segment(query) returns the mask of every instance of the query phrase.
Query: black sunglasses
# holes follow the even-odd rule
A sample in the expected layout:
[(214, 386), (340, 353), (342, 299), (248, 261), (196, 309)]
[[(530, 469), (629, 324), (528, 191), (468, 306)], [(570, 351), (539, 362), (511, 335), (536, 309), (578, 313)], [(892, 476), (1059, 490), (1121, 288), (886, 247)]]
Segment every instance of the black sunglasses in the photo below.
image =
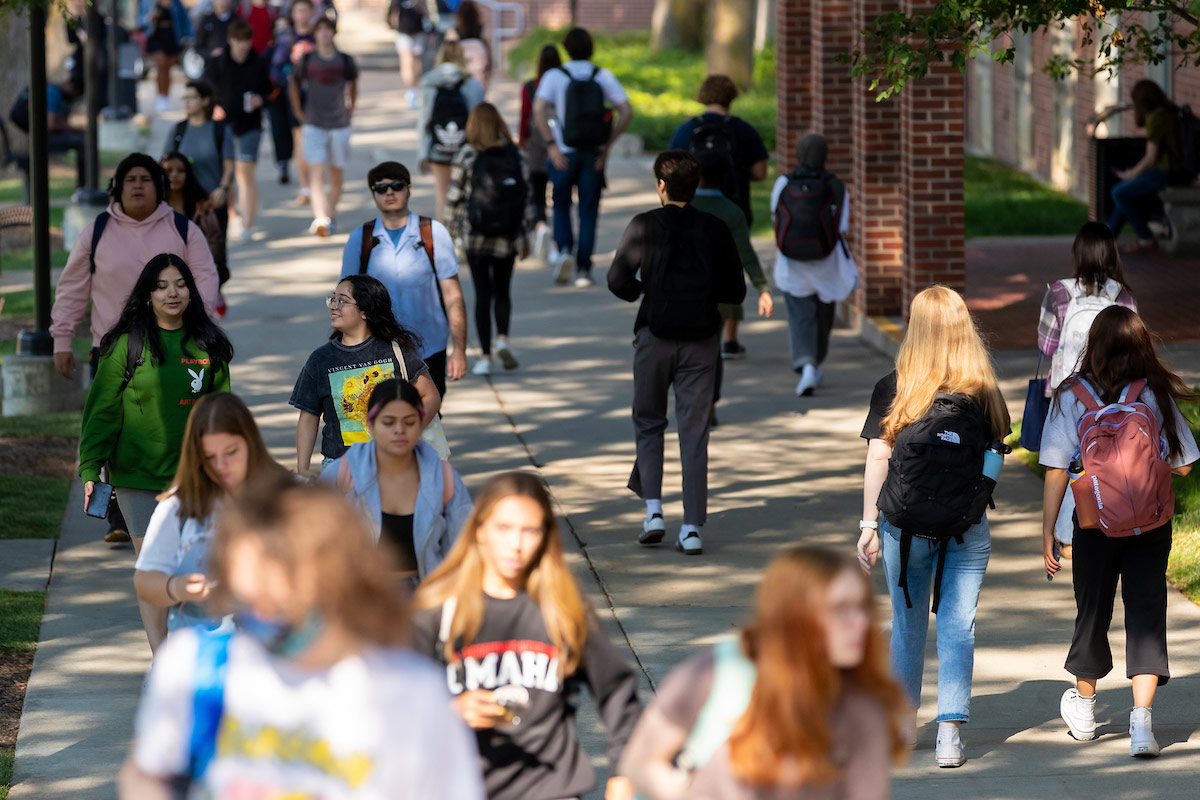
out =
[(397, 193), (404, 191), (409, 186), (408, 182), (401, 180), (394, 180), (390, 182), (383, 182), (375, 183), (372, 187), (373, 192), (381, 195), (386, 194), (389, 189)]

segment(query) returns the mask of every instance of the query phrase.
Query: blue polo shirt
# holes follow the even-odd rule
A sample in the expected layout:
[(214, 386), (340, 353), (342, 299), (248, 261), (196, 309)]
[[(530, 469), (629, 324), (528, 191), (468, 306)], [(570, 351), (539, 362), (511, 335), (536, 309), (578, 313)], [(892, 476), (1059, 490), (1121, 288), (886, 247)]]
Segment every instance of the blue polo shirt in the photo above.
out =
[[(422, 357), (426, 359), (447, 349), (450, 332), (447, 317), (442, 308), (436, 281), (457, 276), (459, 268), (452, 240), (443, 224), (435, 220), (432, 224), (435, 264), (431, 263), (421, 244), (418, 216), (410, 212), (408, 220), (396, 242), (383, 226), (381, 218), (376, 218), (373, 234), (379, 241), (371, 250), (367, 273), (381, 281), (390, 293), (394, 315), (400, 323), (418, 334), (422, 341)], [(350, 235), (344, 249), (341, 277), (358, 273), (362, 241), (362, 226), (357, 226)]]

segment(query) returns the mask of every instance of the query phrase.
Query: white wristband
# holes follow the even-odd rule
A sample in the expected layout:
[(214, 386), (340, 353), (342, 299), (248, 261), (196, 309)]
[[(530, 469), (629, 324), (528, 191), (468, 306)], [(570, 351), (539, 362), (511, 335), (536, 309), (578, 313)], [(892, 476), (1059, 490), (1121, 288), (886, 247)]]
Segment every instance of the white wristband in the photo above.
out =
[(873, 530), (877, 530), (880, 524), (876, 521), (860, 520), (859, 523), (859, 529), (861, 530), (865, 528), (868, 528)]

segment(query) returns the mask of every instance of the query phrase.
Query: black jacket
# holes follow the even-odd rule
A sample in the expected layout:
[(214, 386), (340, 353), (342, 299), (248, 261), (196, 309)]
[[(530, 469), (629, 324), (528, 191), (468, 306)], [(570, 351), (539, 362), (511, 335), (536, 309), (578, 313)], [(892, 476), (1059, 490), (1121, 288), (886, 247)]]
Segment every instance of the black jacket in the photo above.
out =
[(210, 59), (205, 69), (204, 78), (214, 86), (217, 104), (225, 110), (227, 122), (234, 134), (239, 136), (249, 131), (262, 128), (262, 108), (249, 113), (244, 111), (243, 96), (247, 91), (261, 96), (265, 107), (275, 89), (269, 75), (269, 64), (266, 58), (260, 56), (251, 48), (245, 62), (239, 64), (233, 60), (228, 50), (218, 57)]
[(727, 225), (717, 217), (698, 210), (689, 204), (682, 207), (670, 205), (637, 215), (626, 228), (607, 276), (608, 287), (614, 295), (631, 303), (642, 297), (634, 328), (635, 333), (649, 323), (645, 288), (653, 284), (653, 268), (667, 228), (674, 224), (681, 225), (680, 236), (699, 237), (702, 241), (700, 247), (712, 256), (716, 283), (705, 297), (675, 298), (681, 303), (695, 304), (695, 313), (707, 318), (714, 336), (721, 328), (721, 318), (718, 303), (740, 304), (746, 296), (746, 285), (739, 254)]

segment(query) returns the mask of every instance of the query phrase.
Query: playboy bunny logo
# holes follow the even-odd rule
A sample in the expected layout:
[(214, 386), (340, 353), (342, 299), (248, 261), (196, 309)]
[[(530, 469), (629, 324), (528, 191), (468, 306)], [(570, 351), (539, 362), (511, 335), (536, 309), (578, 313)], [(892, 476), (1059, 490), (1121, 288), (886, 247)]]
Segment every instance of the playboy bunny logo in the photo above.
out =
[(189, 368), (188, 371), (192, 377), (191, 386), (192, 393), (199, 393), (202, 389), (205, 370), (202, 366), (198, 373)]

